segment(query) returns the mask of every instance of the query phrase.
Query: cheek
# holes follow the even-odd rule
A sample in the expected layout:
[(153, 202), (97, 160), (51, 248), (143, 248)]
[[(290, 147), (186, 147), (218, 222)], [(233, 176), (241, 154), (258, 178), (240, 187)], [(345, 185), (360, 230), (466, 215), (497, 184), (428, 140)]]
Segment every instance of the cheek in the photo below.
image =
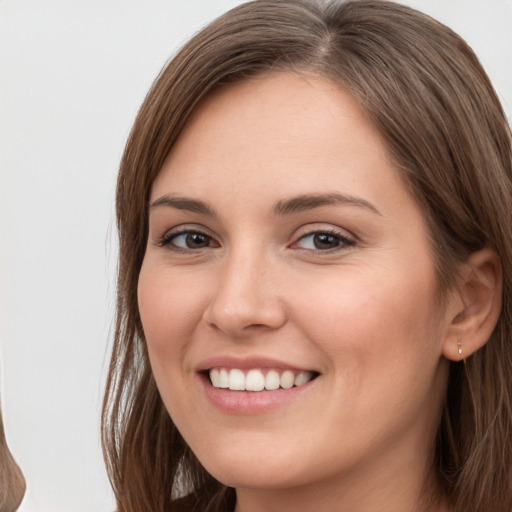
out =
[(167, 267), (144, 262), (140, 273), (138, 287), (138, 304), (152, 371), (161, 395), (169, 411), (180, 407), (180, 397), (186, 396), (186, 387), (182, 386), (182, 376), (191, 372), (186, 355), (190, 341), (202, 315), (204, 297), (198, 282), (191, 283), (189, 278), (181, 277), (175, 270), (171, 273)]
[(343, 369), (343, 379), (347, 379), (353, 387), (362, 382), (375, 381), (380, 374), (386, 379), (390, 374), (406, 378), (430, 361), (429, 373), (441, 357), (442, 328), (439, 315), (433, 299), (435, 291), (435, 277), (426, 268), (416, 274), (387, 271), (348, 272), (340, 275), (338, 280), (310, 281), (307, 298), (303, 297), (301, 304), (296, 303), (297, 311), (296, 317), (301, 319), (301, 327), (323, 352), (329, 354), (332, 366)]
[(180, 278), (178, 273), (145, 262), (142, 267), (139, 278), (138, 289), (138, 304), (145, 336), (150, 350), (157, 351), (176, 350), (183, 336), (193, 330), (202, 315), (202, 304), (204, 300), (201, 287), (184, 277)]
[[(327, 426), (326, 436), (339, 437), (337, 425), (348, 425), (343, 435), (350, 439), (381, 439), (383, 435), (395, 440), (411, 425), (422, 423), (418, 428), (428, 436), (433, 423), (437, 422), (438, 406), (442, 399), (443, 378), (439, 371), (441, 356), (441, 330), (436, 307), (432, 307), (432, 281), (423, 275), (413, 279), (409, 275), (402, 279), (387, 273), (387, 278), (381, 281), (377, 278), (367, 279), (366, 274), (343, 279), (343, 286), (331, 282), (329, 287), (321, 286), (312, 288), (307, 301), (302, 304), (301, 328), (327, 358), (330, 369), (328, 373), (330, 396), (325, 409), (332, 421)], [(323, 300), (316, 300), (322, 294)]]
[(187, 400), (188, 392), (186, 377), (192, 374), (190, 366), (187, 362), (187, 351), (194, 332), (201, 318), (204, 299), (201, 286), (197, 282), (191, 283), (189, 278), (181, 277), (175, 268), (172, 272), (164, 265), (156, 264), (150, 259), (144, 262), (140, 273), (138, 285), (138, 305), (147, 346), (151, 369), (161, 396), (169, 413), (177, 424), (191, 414), (190, 409), (193, 405)]

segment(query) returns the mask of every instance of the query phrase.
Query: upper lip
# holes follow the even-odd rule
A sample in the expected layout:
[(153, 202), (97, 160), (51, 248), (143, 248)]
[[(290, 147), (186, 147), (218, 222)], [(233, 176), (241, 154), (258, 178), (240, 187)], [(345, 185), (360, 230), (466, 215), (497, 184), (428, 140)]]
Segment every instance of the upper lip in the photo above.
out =
[(297, 371), (295, 372), (304, 371), (317, 372), (313, 369), (305, 367), (302, 365), (297, 365), (277, 359), (259, 356), (241, 357), (226, 356), (220, 355), (205, 360), (198, 364), (195, 371), (202, 372), (215, 368), (229, 368), (244, 369), (267, 368), (288, 370)]

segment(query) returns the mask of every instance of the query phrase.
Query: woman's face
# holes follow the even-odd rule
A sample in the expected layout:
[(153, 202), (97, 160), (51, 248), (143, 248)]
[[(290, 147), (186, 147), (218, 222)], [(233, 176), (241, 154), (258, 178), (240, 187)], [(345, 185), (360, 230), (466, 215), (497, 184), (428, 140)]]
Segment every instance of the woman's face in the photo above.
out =
[(381, 138), (352, 97), (324, 79), (283, 73), (248, 80), (219, 90), (196, 110), (152, 186), (147, 249), (139, 279), (138, 300), (152, 368), (163, 400), (175, 424), (204, 467), (222, 482), (234, 487), (281, 488), (331, 481), (356, 482), (359, 476), (392, 479), (401, 486), (406, 478), (423, 474), (437, 428), (448, 368), (441, 355), (450, 320), (436, 301), (436, 279), (426, 223), (422, 212), (395, 170)]

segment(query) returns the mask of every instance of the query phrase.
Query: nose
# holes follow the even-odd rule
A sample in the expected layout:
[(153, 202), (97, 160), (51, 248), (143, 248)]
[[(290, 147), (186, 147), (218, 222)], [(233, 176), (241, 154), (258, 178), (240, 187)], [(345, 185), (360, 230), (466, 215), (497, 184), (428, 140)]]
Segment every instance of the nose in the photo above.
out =
[(217, 270), (217, 276), (211, 300), (204, 313), (204, 319), (210, 326), (223, 332), (233, 338), (247, 338), (262, 332), (278, 329), (286, 323), (286, 312), (280, 293), (282, 289), (277, 280), (278, 271), (264, 254), (257, 254), (256, 251), (244, 250), (231, 253)]

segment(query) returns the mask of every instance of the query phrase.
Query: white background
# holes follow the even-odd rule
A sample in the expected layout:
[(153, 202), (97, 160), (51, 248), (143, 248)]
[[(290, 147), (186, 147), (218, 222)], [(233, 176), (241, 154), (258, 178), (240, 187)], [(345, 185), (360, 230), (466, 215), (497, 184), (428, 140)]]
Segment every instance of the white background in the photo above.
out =
[[(212, 18), (240, 2), (233, 0), (0, 0), (0, 322), (2, 406), (8, 441), (25, 474), (29, 486), (21, 510), (25, 512), (109, 512), (115, 507), (102, 461), (99, 437), (99, 415), (113, 313), (116, 247), (113, 205), (116, 172), (123, 146), (137, 110), (154, 77), (180, 44)], [(426, 11), (458, 31), (473, 46), (492, 78), (510, 118), (512, 114), (512, 0), (412, 0), (406, 3)]]

